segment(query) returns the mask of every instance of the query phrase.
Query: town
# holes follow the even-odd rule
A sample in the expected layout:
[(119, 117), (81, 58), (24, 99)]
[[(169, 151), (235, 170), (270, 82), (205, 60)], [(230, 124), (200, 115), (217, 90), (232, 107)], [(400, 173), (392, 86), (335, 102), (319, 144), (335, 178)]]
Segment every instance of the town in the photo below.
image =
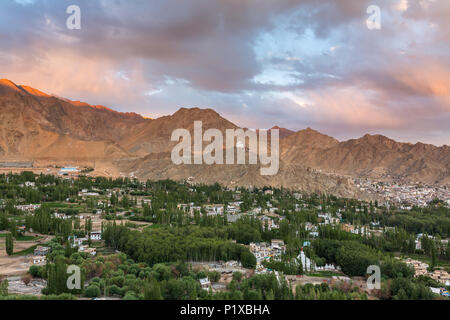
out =
[[(140, 181), (136, 179), (92, 177), (75, 167), (60, 168), (57, 175), (37, 174), (30, 172), (0, 174), (0, 299), (95, 299), (99, 300), (186, 299), (373, 299), (447, 299), (450, 286), (450, 213), (447, 193), (435, 193), (419, 206), (395, 202), (370, 202), (268, 187), (260, 188), (225, 187), (220, 185), (195, 185), (190, 178), (185, 181)], [(67, 268), (73, 264), (82, 270), (82, 286), (79, 290), (66, 288)], [(367, 268), (371, 265), (380, 266), (382, 276), (381, 290), (367, 287)], [(382, 185), (385, 192), (397, 189), (393, 185)]]
[(368, 179), (356, 179), (355, 184), (361, 191), (377, 195), (384, 199), (388, 204), (391, 203), (398, 205), (403, 209), (410, 210), (414, 207), (426, 207), (428, 203), (436, 199), (444, 201), (446, 206), (450, 208), (450, 191), (447, 186), (429, 186), (422, 183), (410, 184), (399, 182), (374, 182)]

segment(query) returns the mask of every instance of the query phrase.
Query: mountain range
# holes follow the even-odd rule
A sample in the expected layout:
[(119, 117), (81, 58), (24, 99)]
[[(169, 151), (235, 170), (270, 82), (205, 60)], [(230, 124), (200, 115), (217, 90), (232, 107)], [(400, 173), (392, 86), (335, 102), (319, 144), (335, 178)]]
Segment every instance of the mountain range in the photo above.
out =
[(165, 178), (180, 179), (194, 177), (197, 182), (216, 182), (239, 185), (269, 185), (289, 187), (348, 196), (356, 196), (358, 192), (350, 178), (368, 178), (376, 180), (398, 180), (444, 185), (450, 183), (450, 147), (445, 145), (440, 147), (421, 143), (400, 143), (381, 135), (366, 135), (358, 139), (340, 141), (309, 128), (296, 132), (274, 126), (280, 133), (280, 170), (276, 176), (268, 177), (260, 176), (258, 166), (244, 165), (185, 165), (175, 166), (170, 159), (170, 152), (176, 143), (169, 140), (174, 129), (183, 128), (193, 131), (194, 120), (202, 120), (204, 129), (216, 128), (222, 131), (239, 128), (212, 109), (182, 108), (171, 115), (153, 119), (145, 118), (135, 113), (121, 113), (103, 106), (93, 105), (46, 94), (36, 89), (3, 79), (0, 83), (0, 161), (10, 160), (67, 161), (94, 161), (113, 175), (125, 174), (143, 178), (161, 179)]

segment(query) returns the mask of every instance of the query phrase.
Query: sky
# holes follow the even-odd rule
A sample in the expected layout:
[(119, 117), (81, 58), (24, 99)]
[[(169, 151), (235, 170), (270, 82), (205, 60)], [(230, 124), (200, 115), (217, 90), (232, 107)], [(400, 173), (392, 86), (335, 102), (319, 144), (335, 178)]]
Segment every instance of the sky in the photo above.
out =
[[(0, 77), (69, 99), (104, 105), (119, 111), (134, 112), (153, 118), (174, 113), (181, 107), (211, 108), (239, 126), (253, 128), (269, 128), (275, 125), (297, 131), (309, 127), (342, 140), (361, 137), (365, 134), (382, 134), (399, 141), (415, 143), (419, 141), (437, 145), (450, 144), (450, 0), (149, 0), (1, 0), (0, 8)], [(66, 22), (70, 15), (65, 12), (70, 5), (79, 5), (81, 12), (81, 29), (68, 30)], [(373, 4), (380, 8), (380, 29), (369, 29), (367, 8)]]

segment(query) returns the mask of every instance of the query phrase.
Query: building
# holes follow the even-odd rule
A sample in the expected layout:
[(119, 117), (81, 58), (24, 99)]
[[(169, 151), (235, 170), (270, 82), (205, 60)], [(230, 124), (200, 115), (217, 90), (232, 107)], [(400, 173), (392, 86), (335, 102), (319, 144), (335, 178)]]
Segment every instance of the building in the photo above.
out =
[(207, 290), (211, 287), (211, 283), (209, 279), (207, 278), (201, 278), (203, 279), (199, 279), (200, 284), (202, 288), (202, 289)]
[(444, 270), (434, 270), (434, 272), (430, 272), (429, 276), (433, 279), (441, 283), (446, 285), (450, 285), (450, 277), (449, 273)]
[(27, 205), (16, 205), (15, 208), (22, 211), (32, 212), (41, 207), (41, 205), (39, 204), (31, 204)]
[(59, 175), (77, 175), (81, 172), (80, 171), (78, 168), (74, 167), (63, 167), (65, 168), (61, 168), (59, 172)]
[(35, 250), (34, 251), (34, 255), (37, 256), (45, 256), (50, 252), (50, 248), (48, 247), (41, 246), (37, 246)]
[(284, 241), (282, 240), (276, 239), (272, 239), (271, 241), (271, 245), (273, 249), (279, 249), (281, 250), (284, 246)]
[(46, 262), (46, 256), (33, 256), (31, 259), (31, 263), (34, 265), (44, 265)]
[(79, 249), (80, 252), (85, 252), (91, 255), (91, 256), (95, 256), (96, 254), (96, 248), (90, 248), (87, 246), (81, 246)]
[(83, 243), (84, 242), (89, 240), (86, 238), (79, 238), (76, 236), (70, 236), (68, 237), (69, 243), (73, 238), (72, 245), (71, 243), (72, 248), (77, 247), (81, 247)]
[(217, 282), (219, 283), (214, 283), (211, 285), (212, 289), (212, 292), (219, 292), (226, 291), (226, 285), (225, 283)]
[(90, 239), (94, 241), (98, 241), (102, 239), (101, 231), (94, 231), (90, 233)]
[(355, 227), (353, 225), (347, 224), (341, 224), (341, 228), (343, 231), (350, 232), (354, 231)]

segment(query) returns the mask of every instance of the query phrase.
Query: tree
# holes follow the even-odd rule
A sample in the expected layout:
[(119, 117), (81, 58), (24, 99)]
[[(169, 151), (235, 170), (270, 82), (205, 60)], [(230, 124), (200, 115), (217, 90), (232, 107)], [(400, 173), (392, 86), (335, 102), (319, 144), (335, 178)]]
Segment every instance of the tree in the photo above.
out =
[(435, 269), (436, 265), (436, 248), (434, 244), (434, 242), (431, 247), (431, 264), (430, 268), (432, 272)]
[(7, 213), (1, 213), (0, 216), (0, 230), (7, 230), (9, 227), (9, 223), (8, 218), (6, 214)]
[(56, 256), (55, 263), (49, 264), (48, 277), (47, 288), (48, 294), (56, 294), (67, 293), (69, 290), (67, 286), (67, 277), (68, 279), (67, 270), (67, 266), (64, 260), (64, 256)]
[(208, 273), (208, 278), (209, 278), (211, 282), (218, 282), (220, 279), (221, 275), (220, 273), (216, 271), (213, 271)]
[(238, 281), (236, 282), (240, 282), (242, 280), (243, 276), (243, 274), (241, 272), (237, 271), (235, 272), (233, 272), (232, 276), (233, 280)]
[(138, 300), (134, 291), (128, 291), (123, 298), (123, 300)]
[(6, 237), (6, 241), (5, 246), (6, 252), (9, 256), (13, 255), (14, 247), (13, 237), (11, 233), (8, 233)]
[(36, 266), (38, 265), (34, 265), (30, 266), (28, 273), (33, 277), (41, 277), (42, 273), (41, 274), (42, 267)]
[(66, 241), (65, 248), (65, 257), (69, 258), (71, 255), (73, 251), (72, 249), (69, 241)]
[(99, 296), (100, 294), (100, 289), (98, 285), (96, 285), (92, 284), (87, 287), (84, 293), (85, 296), (90, 298), (94, 298)]
[(146, 282), (144, 286), (144, 300), (163, 300), (163, 295), (162, 297), (160, 286), (156, 279), (152, 278), (151, 280), (147, 281)]
[(255, 268), (256, 264), (256, 258), (246, 247), (245, 249), (247, 250), (242, 250), (241, 254), (240, 259), (241, 262), (243, 267), (248, 268)]
[(8, 289), (9, 283), (8, 285), (8, 280), (4, 279), (6, 280), (1, 281), (0, 284), (0, 296), (7, 296), (8, 294)]
[(9, 228), (10, 232), (14, 238), (17, 238), (17, 226), (15, 220), (12, 220), (10, 223)]

